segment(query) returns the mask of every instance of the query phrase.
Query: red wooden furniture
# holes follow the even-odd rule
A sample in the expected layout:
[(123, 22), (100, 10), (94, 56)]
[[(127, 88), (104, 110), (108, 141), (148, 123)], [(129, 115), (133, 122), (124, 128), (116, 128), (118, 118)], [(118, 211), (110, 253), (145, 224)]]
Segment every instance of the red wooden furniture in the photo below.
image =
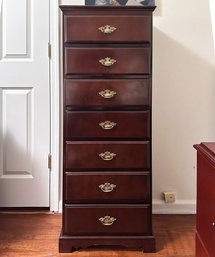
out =
[(194, 146), (197, 150), (197, 211), (196, 234), (196, 257), (215, 257), (215, 143), (203, 143)]

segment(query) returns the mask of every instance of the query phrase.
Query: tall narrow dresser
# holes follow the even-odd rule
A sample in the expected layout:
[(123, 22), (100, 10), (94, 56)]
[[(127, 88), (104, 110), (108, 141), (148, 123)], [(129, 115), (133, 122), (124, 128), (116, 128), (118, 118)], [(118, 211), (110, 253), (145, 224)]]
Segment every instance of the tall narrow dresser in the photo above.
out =
[(70, 252), (79, 248), (99, 245), (135, 247), (141, 248), (146, 252), (155, 252), (155, 241), (152, 230), (152, 211), (151, 182), (152, 178), (151, 161), (151, 104), (152, 60), (152, 14), (155, 7), (145, 7), (69, 6), (60, 6), (63, 13), (63, 71), (64, 81), (63, 90), (64, 98), (63, 102), (64, 114), (63, 151), (63, 211), (62, 230), (59, 242), (59, 252)]

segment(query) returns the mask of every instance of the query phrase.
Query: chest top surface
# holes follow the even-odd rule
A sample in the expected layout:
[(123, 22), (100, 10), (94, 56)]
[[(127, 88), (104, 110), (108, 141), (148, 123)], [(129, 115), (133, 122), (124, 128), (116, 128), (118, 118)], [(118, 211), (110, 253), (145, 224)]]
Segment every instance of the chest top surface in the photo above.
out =
[(215, 166), (215, 142), (201, 142), (203, 143), (194, 145), (194, 147), (201, 156), (205, 157), (209, 161)]

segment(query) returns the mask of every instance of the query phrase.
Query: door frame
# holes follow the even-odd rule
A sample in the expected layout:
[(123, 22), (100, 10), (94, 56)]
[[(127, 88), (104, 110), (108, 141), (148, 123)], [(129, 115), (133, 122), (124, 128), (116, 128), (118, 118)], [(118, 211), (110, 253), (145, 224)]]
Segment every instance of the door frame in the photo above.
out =
[(61, 96), (60, 87), (60, 47), (60, 42), (59, 21), (60, 15), (59, 4), (59, 0), (49, 0), (50, 11), (49, 15), (50, 21), (50, 26), (49, 41), (51, 45), (50, 71), (50, 113), (51, 117), (50, 138), (51, 143), (50, 147), (50, 151), (52, 158), (52, 162), (50, 172), (50, 207), (50, 211), (55, 212), (61, 211), (61, 207), (59, 207), (61, 196), (61, 175), (62, 171), (61, 164), (61, 160), (62, 156), (61, 151), (61, 139), (60, 135), (62, 122), (61, 121), (60, 97)]

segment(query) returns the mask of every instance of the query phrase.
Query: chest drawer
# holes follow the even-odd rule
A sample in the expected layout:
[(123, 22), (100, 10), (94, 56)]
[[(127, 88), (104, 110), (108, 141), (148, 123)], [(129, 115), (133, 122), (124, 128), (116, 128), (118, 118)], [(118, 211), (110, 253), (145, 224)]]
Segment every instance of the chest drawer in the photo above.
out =
[(149, 138), (150, 132), (150, 111), (133, 111), (135, 112), (123, 111), (119, 112), (119, 111), (114, 112), (100, 111), (79, 112), (75, 111), (66, 111), (66, 115), (65, 128), (66, 128), (65, 133), (66, 138), (122, 138)]
[(72, 80), (65, 80), (65, 105), (75, 107), (94, 107), (99, 106), (108, 107), (143, 106), (150, 106), (151, 104), (150, 79), (130, 80), (109, 79), (103, 80), (99, 79), (85, 80)]
[(122, 234), (127, 235), (146, 235), (149, 231), (149, 225), (150, 227), (149, 218), (150, 213), (148, 207), (143, 205), (130, 205), (132, 206), (124, 205), (117, 206), (111, 205), (110, 206), (104, 205), (91, 205), (86, 206), (76, 205), (66, 205), (64, 211), (65, 209), (65, 216), (64, 231), (66, 234), (81, 235), (118, 235)]
[(104, 173), (96, 172), (65, 172), (65, 183), (66, 187), (65, 192), (65, 201), (68, 203), (121, 203), (147, 203), (149, 200), (150, 185), (149, 176), (148, 172), (108, 172)]
[(95, 16), (89, 15), (87, 16), (65, 16), (64, 21), (65, 32), (64, 37), (64, 42), (68, 43), (71, 42), (81, 42), (79, 43), (88, 42), (147, 42), (151, 42), (151, 18), (148, 16), (130, 16), (126, 15), (120, 16), (113, 15), (99, 16)]
[(149, 157), (150, 145), (148, 141), (137, 141), (139, 142), (131, 141), (81, 141), (67, 141), (65, 148), (66, 152), (65, 156), (65, 167), (67, 170), (88, 169), (111, 169), (111, 170), (124, 168), (129, 169), (149, 169)]
[(151, 74), (151, 48), (97, 48), (67, 47), (65, 50), (65, 75), (74, 74)]

